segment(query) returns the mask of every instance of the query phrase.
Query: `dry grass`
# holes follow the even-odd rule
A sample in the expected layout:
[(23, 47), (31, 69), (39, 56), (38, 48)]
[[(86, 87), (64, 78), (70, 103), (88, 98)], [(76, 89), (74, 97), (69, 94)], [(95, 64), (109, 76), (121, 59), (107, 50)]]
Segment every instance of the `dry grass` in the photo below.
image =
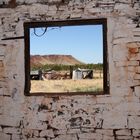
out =
[(90, 79), (74, 80), (52, 80), (38, 81), (32, 80), (31, 83), (31, 92), (57, 92), (55, 93), (62, 92), (83, 92), (98, 91), (102, 91), (103, 89), (103, 80), (102, 78), (98, 78), (96, 79)]

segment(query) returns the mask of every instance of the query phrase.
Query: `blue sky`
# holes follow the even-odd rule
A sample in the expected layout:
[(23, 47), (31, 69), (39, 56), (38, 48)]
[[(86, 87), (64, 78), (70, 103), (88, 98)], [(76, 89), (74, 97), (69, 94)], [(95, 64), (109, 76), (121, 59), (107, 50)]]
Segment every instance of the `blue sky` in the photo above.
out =
[[(103, 44), (102, 29), (102, 25), (85, 25), (81, 26), (71, 26), (55, 27), (47, 28), (47, 32), (41, 37), (37, 37), (34, 33), (34, 29), (30, 29), (30, 54), (33, 55), (45, 55), (54, 54), (71, 55), (80, 61), (84, 62), (85, 63), (102, 63), (103, 61)], [(37, 34), (41, 34), (43, 32), (40, 27), (36, 31)]]

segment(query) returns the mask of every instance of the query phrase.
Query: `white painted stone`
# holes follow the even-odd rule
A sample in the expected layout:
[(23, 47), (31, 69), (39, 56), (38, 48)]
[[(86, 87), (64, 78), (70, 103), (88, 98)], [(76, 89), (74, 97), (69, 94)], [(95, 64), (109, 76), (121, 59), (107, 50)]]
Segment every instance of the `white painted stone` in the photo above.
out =
[(139, 138), (134, 138), (134, 140), (139, 140)]
[(117, 136), (117, 139), (122, 140), (129, 140), (127, 139), (132, 140), (133, 140), (133, 136)]
[(60, 135), (55, 138), (51, 140), (78, 140), (76, 135)]
[(0, 133), (0, 139), (3, 140), (10, 140), (10, 135), (5, 134), (1, 132)]
[(4, 133), (8, 133), (9, 135), (9, 133), (14, 134), (20, 134), (21, 132), (21, 130), (17, 128), (11, 127), (5, 127), (3, 130)]
[(28, 138), (28, 140), (46, 140), (46, 138)]
[(0, 95), (4, 95), (4, 92), (2, 87), (0, 87)]
[(81, 10), (76, 10), (69, 16), (72, 18), (80, 18), (82, 16), (81, 12), (82, 14)]
[(139, 137), (140, 135), (140, 130), (135, 130), (134, 128), (132, 135), (135, 137)]
[(128, 66), (127, 62), (128, 64), (128, 61), (116, 61), (115, 63), (116, 67), (123, 67)]
[[(91, 95), (67, 96), (61, 96), (56, 102), (53, 97), (37, 96), (28, 97), (24, 96), (24, 86), (25, 82), (24, 71), (24, 40), (1, 41), (0, 46), (0, 100), (0, 125), (10, 127), (2, 129), (0, 126), (0, 131), (7, 133), (8, 134), (0, 133), (0, 139), (5, 140), (17, 140), (22, 139), (27, 140), (25, 136), (31, 134), (32, 138), (28, 138), (28, 140), (45, 140), (47, 138), (39, 138), (46, 136), (53, 140), (78, 140), (85, 140), (98, 139), (111, 140), (115, 139), (113, 135), (113, 129), (117, 129), (116, 133), (118, 139), (133, 139), (130, 135), (130, 130), (127, 131), (123, 129), (133, 129), (134, 140), (136, 140), (139, 135), (140, 124), (139, 120), (140, 110), (139, 95), (140, 91), (139, 87), (140, 83), (140, 70), (139, 66), (140, 54), (140, 43), (138, 43), (140, 38), (135, 36), (139, 34), (139, 28), (135, 28), (137, 24), (133, 20), (136, 16), (136, 11), (138, 14), (139, 9), (138, 8), (139, 2), (135, 0), (134, 9), (133, 6), (132, 0), (120, 0), (116, 2), (107, 0), (93, 1), (85, 1), (77, 0), (70, 1), (54, 0), (44, 1), (46, 0), (16, 0), (17, 4), (17, 8), (0, 8), (0, 40), (4, 37), (23, 36), (24, 32), (23, 23), (29, 21), (45, 21), (57, 19), (58, 20), (65, 20), (75, 18), (75, 19), (90, 18), (94, 19), (107, 18), (107, 42), (108, 50), (107, 48), (109, 66), (110, 82), (110, 94), (108, 95), (95, 96)], [(82, 124), (81, 128), (72, 129), (69, 121), (71, 117), (81, 117), (84, 121), (89, 120), (91, 124)], [(39, 111), (39, 105), (45, 102), (48, 106), (49, 110), (43, 110)], [(22, 131), (24, 133), (19, 134), (18, 129), (19, 126), (27, 130), (26, 134)], [(64, 113), (62, 116), (58, 116), (58, 111), (62, 111)], [(17, 74), (17, 78), (13, 79), (13, 74)], [(52, 128), (57, 129), (53, 132)], [(5, 2), (7, 3), (11, 0), (7, 0)], [(64, 105), (64, 109), (60, 107)], [(58, 135), (55, 139), (54, 136)]]
[(12, 134), (12, 140), (19, 140), (20, 139), (20, 135), (14, 134)]
[(113, 135), (113, 130), (109, 129), (98, 129), (97, 128), (96, 133), (102, 134), (106, 136), (113, 136), (114, 134)]
[(21, 118), (14, 118), (7, 115), (0, 115), (0, 125), (13, 126), (17, 127), (18, 125), (19, 127), (19, 119)]
[(139, 73), (140, 73), (140, 66), (136, 67), (136, 72)]
[(135, 80), (140, 80), (140, 74), (135, 74), (134, 77)]
[(134, 88), (135, 94), (138, 98), (139, 96), (140, 98), (140, 86), (137, 86)]
[(40, 112), (37, 114), (38, 120), (45, 121), (47, 120), (48, 115), (46, 113)]
[(122, 102), (121, 104), (115, 105), (114, 110), (114, 111), (127, 115), (134, 115), (135, 116), (140, 115), (140, 107), (139, 109), (140, 103), (139, 102), (135, 103), (136, 102), (129, 102), (125, 103), (127, 102)]
[(102, 140), (102, 135), (101, 134), (91, 133), (81, 133), (83, 134), (78, 134), (79, 139), (95, 139)]
[(121, 136), (130, 136), (131, 135), (131, 131), (127, 129), (123, 129), (121, 130), (117, 130), (116, 133), (117, 137), (118, 135)]
[(138, 116), (129, 116), (128, 119), (128, 124), (129, 128), (140, 129), (140, 117)]
[(103, 135), (103, 140), (114, 140), (114, 137), (106, 135)]
[(106, 129), (110, 129), (121, 128), (119, 129), (127, 127), (127, 116), (126, 116), (122, 113), (115, 111), (111, 111), (113, 112), (107, 112), (104, 114), (103, 115), (103, 128)]
[(58, 3), (62, 1), (63, 0), (48, 0), (49, 3)]
[(136, 61), (137, 60), (138, 62), (139, 58), (139, 54), (135, 53), (136, 54), (130, 54), (129, 57), (129, 61)]
[(139, 61), (128, 61), (127, 65), (128, 63), (128, 66), (139, 66)]
[(113, 47), (113, 61), (127, 61), (128, 59), (128, 51), (125, 46), (121, 46), (115, 45)]
[(74, 128), (76, 129), (68, 129), (67, 134), (74, 134), (82, 132), (80, 131), (82, 130), (78, 129)]
[(25, 127), (28, 129), (32, 129), (39, 130), (43, 130), (47, 129), (47, 124), (45, 122), (43, 123), (40, 121), (36, 119), (38, 118), (33, 117), (29, 117), (29, 122), (26, 122), (30, 124)]
[(38, 130), (34, 130), (33, 135), (34, 133), (34, 136), (38, 137), (39, 135), (39, 131)]
[(47, 137), (54, 138), (54, 134), (52, 129), (48, 129), (50, 130), (45, 130), (40, 132), (40, 137)]
[(129, 5), (128, 4), (124, 4), (120, 3), (122, 4), (119, 3), (117, 4), (115, 4), (115, 8), (113, 9), (117, 10), (123, 14), (121, 15), (129, 15), (130, 16), (135, 14), (135, 10)]
[(111, 104), (115, 103), (119, 103), (123, 101), (123, 98), (121, 97), (106, 97), (108, 98), (101, 97), (103, 98), (97, 98), (97, 103), (113, 103)]
[(54, 5), (50, 6), (49, 5), (47, 15), (51, 15), (49, 16), (53, 15), (52, 16), (56, 14), (57, 10), (57, 7)]
[(2, 132), (2, 127), (0, 125), (0, 132)]

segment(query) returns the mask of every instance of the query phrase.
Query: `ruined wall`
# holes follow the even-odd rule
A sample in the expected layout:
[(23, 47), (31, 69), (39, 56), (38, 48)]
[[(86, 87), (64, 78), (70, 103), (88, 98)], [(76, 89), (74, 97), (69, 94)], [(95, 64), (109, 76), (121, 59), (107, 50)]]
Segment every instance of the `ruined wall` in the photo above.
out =
[[(140, 28), (138, 22), (140, 22), (140, 0), (73, 0), (1, 0), (0, 3), (0, 140), (115, 140), (140, 140)], [(75, 19), (96, 18), (107, 18), (108, 30), (108, 50), (110, 82), (110, 95), (101, 95), (93, 96), (95, 95), (61, 96), (48, 97), (42, 96), (30, 96), (28, 97), (24, 96), (24, 40), (14, 40), (2, 41), (1, 38), (23, 36), (24, 31), (23, 28), (23, 24), (25, 21), (38, 20), (44, 20)]]

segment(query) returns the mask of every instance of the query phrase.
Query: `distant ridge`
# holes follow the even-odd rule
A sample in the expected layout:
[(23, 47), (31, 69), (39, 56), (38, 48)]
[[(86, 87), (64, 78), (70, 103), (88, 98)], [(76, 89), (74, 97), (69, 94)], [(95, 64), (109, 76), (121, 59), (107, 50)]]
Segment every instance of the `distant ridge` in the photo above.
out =
[(84, 64), (84, 63), (78, 60), (71, 55), (57, 55), (53, 54), (55, 55), (31, 55), (30, 57), (31, 67), (34, 66), (39, 66), (49, 64), (56, 64), (71, 65), (80, 64)]

